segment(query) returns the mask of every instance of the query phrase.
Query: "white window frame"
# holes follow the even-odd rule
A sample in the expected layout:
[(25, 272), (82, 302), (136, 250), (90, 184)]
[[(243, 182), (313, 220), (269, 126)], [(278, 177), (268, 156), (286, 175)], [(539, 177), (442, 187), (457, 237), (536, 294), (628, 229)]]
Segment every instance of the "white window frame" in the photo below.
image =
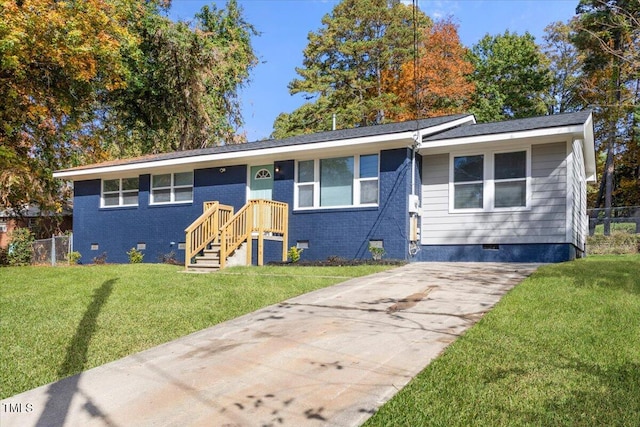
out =
[[(467, 152), (458, 154), (458, 153), (450, 155), (450, 211), (461, 212), (481, 212), (485, 209), (487, 201), (487, 154), (483, 152)], [(456, 183), (454, 178), (455, 174), (455, 157), (473, 157), (475, 156), (483, 156), (483, 181), (465, 181), (458, 184), (463, 185), (468, 185), (482, 183), (483, 185), (483, 208), (455, 208), (455, 189)]]
[[(380, 198), (380, 153), (377, 152), (350, 155), (345, 155), (325, 156), (321, 158), (305, 159), (295, 161), (294, 182), (294, 210), (322, 210), (341, 209), (359, 207), (378, 207)], [(320, 206), (320, 192), (321, 188), (320, 177), (320, 166), (321, 160), (325, 160), (345, 157), (349, 157), (353, 158), (353, 163), (352, 204), (335, 206)], [(360, 178), (360, 156), (377, 155), (377, 177)], [(378, 181), (377, 190), (377, 203), (360, 203), (361, 197), (361, 182)], [(313, 182), (299, 182), (299, 162), (312, 161), (314, 169), (313, 178)], [(313, 202), (312, 206), (304, 207), (299, 207), (299, 189), (306, 186), (313, 186)]]
[[(179, 172), (164, 173), (152, 175), (150, 177), (149, 205), (160, 205), (193, 203), (194, 185), (194, 171), (181, 171)], [(153, 180), (154, 176), (160, 176), (163, 175), (170, 175), (171, 178), (169, 186), (153, 187)], [(191, 173), (191, 183), (188, 185), (175, 185), (175, 174)], [(169, 201), (156, 202), (154, 199), (154, 190), (169, 190), (170, 197)], [(191, 188), (191, 200), (180, 200), (176, 201), (175, 196), (177, 189), (184, 189), (187, 188)]]
[[(302, 210), (307, 209), (316, 209), (320, 202), (320, 196), (319, 189), (320, 191), (319, 178), (319, 160), (313, 159), (306, 160), (295, 161), (294, 182), (294, 209)], [(308, 162), (308, 161), (313, 163), (313, 181), (299, 182), (299, 162)], [(312, 206), (299, 207), (299, 191), (300, 187), (306, 187), (311, 186), (313, 190), (313, 197)]]
[[(530, 208), (530, 189), (531, 167), (530, 151), (527, 149), (514, 149), (508, 150), (493, 151), (491, 155), (491, 179), (490, 183), (491, 187), (490, 196), (491, 197), (490, 204), (493, 211), (510, 211), (528, 209)], [(495, 158), (497, 154), (519, 153), (520, 152), (525, 152), (525, 176), (522, 178), (498, 179), (495, 178)], [(495, 183), (514, 182), (521, 182), (525, 181), (525, 206), (519, 206), (495, 207)]]
[[(353, 177), (356, 183), (354, 186), (354, 201), (358, 200), (357, 201), (358, 206), (379, 206), (380, 187), (379, 183), (380, 175), (380, 157), (379, 153), (373, 153), (369, 154), (364, 154), (356, 156), (356, 159), (354, 159), (354, 175), (358, 175)], [(361, 157), (365, 156), (370, 156), (375, 154), (377, 157), (377, 163), (376, 167), (377, 175), (374, 177), (360, 177), (360, 163)], [(363, 182), (372, 182), (377, 181), (377, 190), (376, 203), (361, 203), (361, 186)]]
[[(449, 213), (498, 212), (506, 212), (525, 211), (531, 209), (531, 149), (528, 145), (527, 147), (512, 148), (495, 150), (460, 152), (450, 153), (449, 158)], [(514, 153), (518, 152), (525, 152), (526, 171), (524, 180), (526, 181), (526, 202), (525, 206), (502, 207), (495, 207), (495, 182), (523, 181), (523, 178), (494, 180), (495, 170), (495, 154)], [(484, 155), (483, 170), (483, 208), (455, 208), (454, 158), (458, 157), (476, 156), (479, 155)]]
[[(101, 179), (101, 208), (112, 208), (131, 207), (135, 207), (139, 205), (139, 201), (140, 181), (139, 176), (132, 176), (128, 177), (119, 178)], [(138, 179), (138, 187), (134, 190), (123, 190), (123, 180), (127, 179)], [(117, 205), (105, 205), (105, 194), (118, 194), (119, 201)], [(104, 191), (105, 181), (115, 181), (118, 180), (119, 184), (118, 190), (110, 191)], [(136, 203), (126, 204), (124, 202), (124, 198), (125, 194), (133, 194), (134, 192), (137, 194)]]
[(0, 233), (6, 233), (8, 228), (7, 222), (3, 221), (0, 221)]

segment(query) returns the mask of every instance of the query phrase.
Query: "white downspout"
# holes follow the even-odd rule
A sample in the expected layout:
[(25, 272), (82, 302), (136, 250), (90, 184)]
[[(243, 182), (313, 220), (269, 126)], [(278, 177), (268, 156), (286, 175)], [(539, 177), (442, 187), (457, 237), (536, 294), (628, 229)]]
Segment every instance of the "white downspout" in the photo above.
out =
[(422, 137), (419, 128), (413, 135), (414, 142), (411, 147), (412, 152), (411, 167), (411, 193), (409, 197), (409, 214), (410, 218), (409, 227), (409, 253), (410, 257), (414, 257), (419, 250), (417, 236), (414, 240), (414, 226), (416, 237), (417, 235), (419, 214), (418, 213), (411, 204), (413, 204), (416, 197), (416, 188), (415, 184), (416, 174), (416, 150), (421, 146)]
[(415, 173), (416, 155), (416, 151), (419, 147), (421, 143), (421, 133), (418, 129), (413, 135), (414, 142), (411, 148), (412, 149), (411, 180), (411, 194), (416, 196), (415, 189)]

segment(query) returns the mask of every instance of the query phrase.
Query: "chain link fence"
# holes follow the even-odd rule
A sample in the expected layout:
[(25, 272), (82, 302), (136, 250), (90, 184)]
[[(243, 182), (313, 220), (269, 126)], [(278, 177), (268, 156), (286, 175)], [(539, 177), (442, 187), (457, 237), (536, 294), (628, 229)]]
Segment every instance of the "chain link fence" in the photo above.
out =
[(58, 263), (66, 263), (68, 259), (68, 255), (72, 250), (72, 235), (66, 235), (62, 236), (56, 236), (46, 239), (35, 240), (32, 244), (33, 256), (33, 264), (41, 265), (44, 264), (55, 265)]

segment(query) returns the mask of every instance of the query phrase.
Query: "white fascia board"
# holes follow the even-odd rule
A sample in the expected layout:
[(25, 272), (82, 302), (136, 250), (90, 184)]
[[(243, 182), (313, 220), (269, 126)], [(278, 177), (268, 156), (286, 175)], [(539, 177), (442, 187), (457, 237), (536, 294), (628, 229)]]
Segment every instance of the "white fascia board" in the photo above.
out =
[(583, 125), (572, 126), (538, 129), (526, 131), (503, 133), (465, 137), (452, 139), (438, 140), (423, 142), (419, 148), (420, 151), (432, 148), (453, 147), (461, 145), (495, 142), (500, 142), (512, 140), (557, 136), (564, 136), (574, 134), (582, 134), (584, 129)]
[(591, 113), (584, 124), (584, 132), (583, 130), (584, 137), (582, 145), (586, 178), (587, 182), (597, 182), (595, 150), (595, 141), (593, 129), (593, 116)]
[(343, 148), (347, 146), (354, 147), (370, 144), (383, 143), (387, 142), (391, 145), (404, 146), (411, 144), (413, 132), (402, 132), (402, 133), (378, 135), (360, 138), (294, 145), (223, 153), (218, 153), (163, 160), (150, 160), (145, 162), (115, 165), (75, 170), (61, 171), (54, 172), (53, 177), (58, 179), (77, 180), (93, 179), (107, 174), (120, 175), (136, 172), (143, 172), (148, 173), (152, 171), (164, 168), (177, 168), (181, 166), (192, 165), (195, 170), (198, 165), (218, 163), (232, 164), (241, 164), (252, 158), (262, 158), (286, 155), (286, 159), (294, 158), (295, 154), (307, 151), (321, 151), (325, 153), (329, 150)]
[(462, 125), (469, 124), (476, 124), (475, 116), (469, 115), (462, 118), (452, 121), (420, 130), (420, 133), (422, 137), (430, 135), (451, 129)]

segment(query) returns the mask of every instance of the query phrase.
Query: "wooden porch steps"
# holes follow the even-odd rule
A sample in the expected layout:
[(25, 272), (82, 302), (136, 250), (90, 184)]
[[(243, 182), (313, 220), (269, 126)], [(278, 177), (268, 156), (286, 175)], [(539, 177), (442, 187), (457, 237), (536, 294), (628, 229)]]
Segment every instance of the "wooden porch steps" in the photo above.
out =
[[(220, 243), (212, 243), (208, 248), (203, 250), (201, 255), (194, 257), (194, 262), (187, 265), (188, 270), (199, 272), (212, 272), (220, 269)], [(246, 256), (245, 249), (245, 244), (242, 244), (231, 256), (227, 258), (227, 265), (246, 265), (241, 260)], [(283, 242), (283, 236), (279, 235), (265, 234), (262, 239), (267, 240)], [(235, 257), (239, 257), (240, 262), (236, 263), (231, 260)], [(254, 234), (252, 237), (254, 240), (258, 238), (258, 236)]]
[(195, 271), (215, 271), (220, 269), (220, 243), (213, 243), (215, 244), (210, 244), (208, 248), (204, 249), (201, 255), (196, 256), (193, 263), (188, 264), (188, 269)]
[(215, 271), (229, 266), (248, 265), (252, 263), (254, 239), (257, 243), (258, 265), (263, 265), (264, 247), (264, 240), (269, 240), (282, 242), (282, 259), (286, 260), (287, 255), (288, 227), (288, 204), (269, 200), (249, 200), (235, 215), (231, 206), (223, 205), (216, 201), (205, 202), (203, 206), (203, 214), (197, 219), (185, 230), (186, 238), (185, 266), (188, 271)]

